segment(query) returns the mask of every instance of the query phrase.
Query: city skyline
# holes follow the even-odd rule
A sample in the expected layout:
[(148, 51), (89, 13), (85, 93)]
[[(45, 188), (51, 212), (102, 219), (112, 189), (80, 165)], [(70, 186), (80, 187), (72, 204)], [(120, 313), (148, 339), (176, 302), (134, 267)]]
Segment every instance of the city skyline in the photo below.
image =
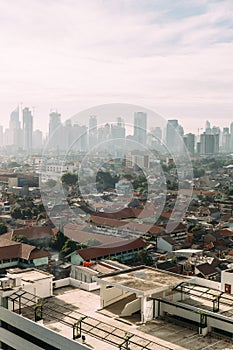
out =
[[(233, 122), (228, 126), (221, 128), (217, 125), (212, 125), (210, 121), (206, 119), (204, 128), (197, 126), (197, 133), (191, 133), (185, 130), (183, 126), (178, 119), (173, 119), (165, 120), (152, 111), (144, 109), (140, 110), (139, 106), (123, 104), (109, 104), (96, 109), (87, 110), (82, 114), (78, 114), (62, 123), (61, 114), (57, 111), (51, 111), (48, 120), (48, 133), (44, 134), (38, 129), (34, 129), (34, 119), (32, 110), (26, 107), (21, 110), (18, 105), (10, 114), (9, 123), (9, 127), (5, 129), (0, 125), (0, 147), (8, 147), (13, 151), (22, 150), (30, 153), (34, 151), (44, 149), (56, 151), (73, 149), (73, 151), (86, 152), (104, 148), (106, 151), (110, 145), (104, 144), (110, 141), (114, 143), (111, 147), (115, 148), (117, 140), (124, 140), (124, 147), (134, 149), (138, 147), (148, 147), (148, 149), (156, 149), (166, 153), (165, 147), (170, 152), (182, 153), (186, 147), (191, 156), (198, 155), (207, 155), (233, 152)], [(133, 146), (125, 145), (129, 142), (136, 142)]]
[(0, 59), (1, 67), (1, 124), (7, 126), (9, 115), (14, 108), (16, 102), (25, 106), (35, 107), (34, 120), (36, 130), (44, 124), (51, 109), (57, 109), (65, 120), (85, 109), (101, 104), (114, 102), (136, 104), (149, 108), (168, 119), (179, 119), (187, 132), (196, 132), (196, 123), (200, 124), (207, 119), (213, 124), (222, 127), (229, 126), (233, 116), (233, 104), (231, 94), (233, 86), (232, 62), (233, 48), (232, 37), (233, 2), (228, 0), (221, 1), (203, 0), (174, 2), (170, 0), (164, 1), (98, 1), (94, 2), (68, 1), (51, 2), (21, 0), (15, 3), (0, 1), (1, 21)]

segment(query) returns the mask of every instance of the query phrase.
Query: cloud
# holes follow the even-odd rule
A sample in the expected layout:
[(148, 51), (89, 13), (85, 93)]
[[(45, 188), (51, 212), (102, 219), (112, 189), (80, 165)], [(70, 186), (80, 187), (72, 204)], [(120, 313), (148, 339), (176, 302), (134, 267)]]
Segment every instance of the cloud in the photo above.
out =
[(10, 110), (20, 101), (37, 106), (37, 114), (47, 118), (50, 107), (58, 107), (67, 115), (77, 112), (79, 108), (88, 107), (96, 103), (117, 102), (126, 102), (140, 104), (165, 111), (171, 118), (172, 110), (174, 114), (200, 115), (209, 114), (205, 117), (217, 116), (221, 110), (225, 110), (226, 118), (232, 119), (232, 105), (230, 93), (233, 87), (232, 61), (233, 57), (233, 1), (194, 0), (189, 2), (182, 0), (178, 1), (168, 0), (147, 1), (127, 0), (112, 1), (30, 0), (23, 0), (7, 2), (0, 0), (0, 72), (1, 76), (0, 89), (1, 105), (7, 121)]

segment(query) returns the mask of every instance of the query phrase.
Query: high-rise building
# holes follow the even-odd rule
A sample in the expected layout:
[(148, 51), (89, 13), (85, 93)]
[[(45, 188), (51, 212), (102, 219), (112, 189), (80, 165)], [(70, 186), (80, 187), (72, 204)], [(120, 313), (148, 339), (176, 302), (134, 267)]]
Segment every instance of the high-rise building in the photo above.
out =
[(223, 129), (222, 136), (222, 152), (229, 152), (231, 148), (231, 135), (228, 127), (224, 127)]
[(233, 149), (233, 121), (230, 125), (230, 150), (232, 153)]
[(3, 131), (3, 127), (4, 126), (0, 125), (0, 147), (2, 147), (4, 143), (3, 140), (3, 134), (4, 136)]
[(32, 113), (27, 106), (23, 110), (23, 130), (24, 142), (23, 144), (24, 150), (29, 151), (32, 149), (32, 143), (33, 125), (33, 118)]
[(174, 119), (175, 120), (168, 120), (166, 130), (166, 144), (169, 151), (172, 152), (174, 151), (176, 147), (177, 131), (176, 131), (178, 127), (178, 120)]
[(147, 114), (144, 112), (135, 112), (134, 115), (134, 140), (144, 145), (146, 145), (147, 141)]
[(187, 149), (190, 154), (190, 155), (194, 155), (195, 149), (195, 135), (191, 133), (189, 133), (185, 135), (183, 139), (184, 139), (184, 143)]
[(51, 137), (54, 133), (57, 128), (61, 126), (61, 114), (56, 111), (54, 111), (49, 114), (49, 137)]
[(205, 133), (207, 134), (211, 134), (212, 133), (211, 129), (211, 125), (209, 121), (207, 119), (205, 126)]
[(9, 125), (10, 129), (19, 129), (20, 127), (19, 112), (19, 107), (17, 107), (12, 113), (11, 111), (10, 117), (10, 121)]
[(109, 139), (110, 139), (111, 129), (110, 123), (109, 125), (108, 123), (106, 124), (105, 125), (98, 128), (98, 142), (101, 143)]
[(97, 143), (97, 120), (96, 116), (90, 116), (89, 121), (89, 149), (92, 149)]
[(38, 150), (42, 149), (43, 145), (43, 136), (42, 131), (41, 131), (37, 129), (33, 133), (33, 149)]
[(152, 137), (153, 135), (155, 139), (155, 142), (161, 144), (162, 140), (162, 131), (161, 127), (154, 127), (155, 128), (152, 128), (151, 133)]
[(211, 134), (207, 134), (205, 131), (204, 133), (200, 135), (200, 154), (205, 155), (218, 154), (219, 152), (219, 134), (214, 134), (216, 135)]
[(117, 124), (111, 124), (111, 138), (114, 139), (125, 139), (125, 134), (126, 134), (125, 130), (124, 121), (121, 117), (117, 118)]

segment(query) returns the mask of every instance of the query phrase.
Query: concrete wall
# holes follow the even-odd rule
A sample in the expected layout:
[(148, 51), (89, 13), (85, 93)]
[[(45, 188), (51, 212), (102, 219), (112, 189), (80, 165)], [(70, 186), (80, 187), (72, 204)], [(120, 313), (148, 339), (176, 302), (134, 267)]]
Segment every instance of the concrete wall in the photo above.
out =
[(100, 288), (95, 281), (95, 283), (87, 283), (80, 281), (70, 278), (70, 285), (75, 287), (78, 288), (88, 291), (98, 290)]
[(162, 237), (158, 237), (157, 240), (157, 248), (160, 250), (168, 252), (172, 252), (173, 248), (171, 244), (165, 241)]
[[(6, 309), (0, 306), (0, 321), (3, 321), (20, 330), (23, 331), (39, 340), (43, 340), (48, 346), (53, 346), (58, 349), (65, 350), (86, 350), (91, 348), (67, 338), (49, 329), (21, 316)], [(18, 350), (32, 349), (33, 350), (41, 350), (45, 349), (39, 346), (28, 341), (22, 337), (18, 336), (13, 333), (6, 330), (0, 327), (0, 337), (1, 341), (9, 346)]]
[(153, 300), (147, 300), (145, 296), (141, 301), (141, 320), (142, 322), (146, 322), (152, 320), (153, 318)]
[(53, 288), (56, 289), (68, 286), (70, 285), (70, 278), (68, 277), (69, 278), (60, 279), (62, 280), (57, 280), (53, 281)]
[(36, 267), (42, 265), (48, 265), (48, 257), (44, 257), (42, 258), (34, 259), (33, 262)]
[(67, 286), (71, 286), (82, 289), (87, 291), (91, 291), (99, 289), (99, 285), (98, 287), (97, 283), (85, 283), (81, 281), (76, 280), (68, 277), (69, 278), (67, 278), (61, 280), (57, 280), (53, 282), (53, 288), (56, 289), (61, 288)]
[(123, 290), (119, 288), (111, 287), (110, 288), (105, 286), (106, 285), (101, 285), (100, 290), (100, 307), (103, 308), (108, 306), (129, 296), (133, 294), (132, 292), (128, 292)]
[(22, 286), (24, 290), (37, 296), (41, 298), (44, 298), (49, 297), (53, 295), (52, 280), (52, 278), (47, 278), (45, 279), (40, 280), (33, 282), (35, 283), (28, 283), (23, 281), (23, 278), (22, 281)]
[(193, 280), (195, 284), (196, 284), (210, 288), (217, 289), (217, 290), (221, 290), (221, 283), (209, 280), (203, 278), (195, 277), (195, 279)]
[(226, 291), (227, 293), (226, 288), (226, 284), (230, 285), (231, 290), (231, 294), (233, 294), (233, 270), (224, 270), (226, 271), (222, 271), (221, 276), (221, 289), (224, 293)]
[(134, 313), (139, 311), (140, 309), (141, 311), (141, 303), (140, 299), (137, 299), (133, 300), (133, 301), (126, 304), (120, 315), (122, 317), (130, 316)]

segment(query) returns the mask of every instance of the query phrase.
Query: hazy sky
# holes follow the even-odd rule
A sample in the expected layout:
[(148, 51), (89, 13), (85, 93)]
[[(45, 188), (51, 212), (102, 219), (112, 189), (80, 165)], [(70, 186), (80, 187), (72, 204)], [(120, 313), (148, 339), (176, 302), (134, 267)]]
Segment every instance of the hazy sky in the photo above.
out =
[(47, 131), (48, 115), (51, 108), (56, 108), (62, 113), (63, 121), (81, 110), (96, 105), (113, 102), (125, 102), (140, 105), (153, 109), (168, 119), (177, 118), (187, 131), (197, 132), (198, 126), (203, 127), (207, 118), (219, 126), (228, 126), (233, 119), (233, 0), (225, 0), (101, 0), (0, 0), (0, 124), (7, 126), (10, 112), (22, 101), (24, 106), (35, 107), (35, 127)]

